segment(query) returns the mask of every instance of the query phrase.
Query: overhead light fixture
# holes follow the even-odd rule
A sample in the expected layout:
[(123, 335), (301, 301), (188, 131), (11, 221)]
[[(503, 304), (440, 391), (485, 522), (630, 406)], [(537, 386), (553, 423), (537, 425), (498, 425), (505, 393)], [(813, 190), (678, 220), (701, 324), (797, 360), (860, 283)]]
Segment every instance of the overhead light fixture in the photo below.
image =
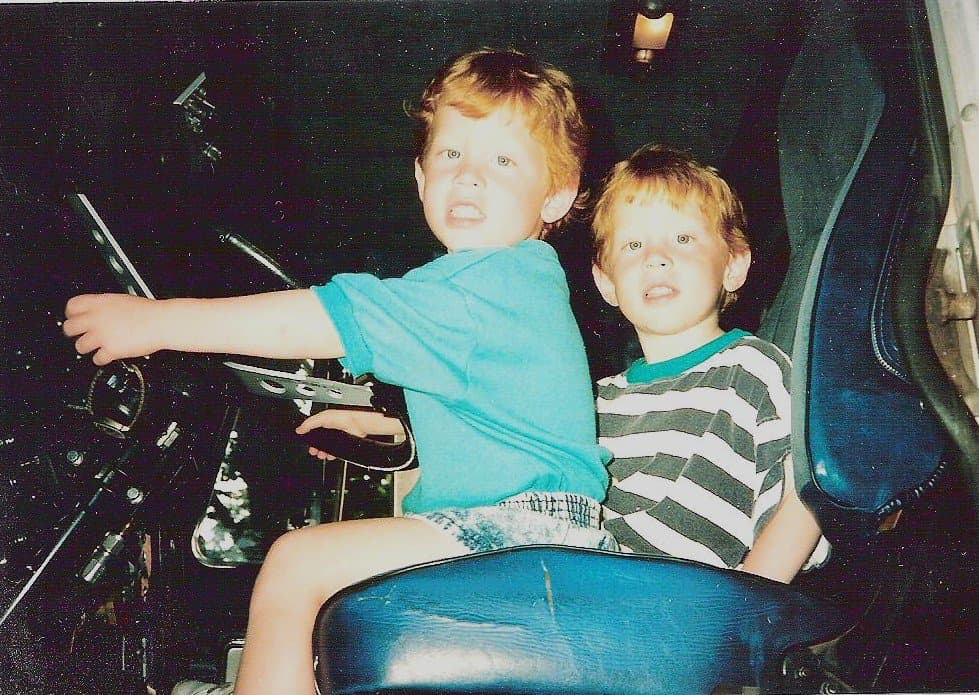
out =
[(649, 64), (654, 60), (657, 51), (665, 50), (675, 18), (674, 2), (667, 0), (638, 0), (637, 11), (634, 24), (632, 45), (634, 50), (633, 58), (636, 63)]
[(642, 79), (653, 74), (664, 76), (670, 69), (669, 55), (693, 40), (687, 37), (685, 41), (678, 41), (676, 36), (670, 37), (678, 31), (686, 31), (690, 16), (690, 0), (608, 0), (607, 20), (604, 37), (604, 61), (607, 69), (612, 72), (620, 72)]

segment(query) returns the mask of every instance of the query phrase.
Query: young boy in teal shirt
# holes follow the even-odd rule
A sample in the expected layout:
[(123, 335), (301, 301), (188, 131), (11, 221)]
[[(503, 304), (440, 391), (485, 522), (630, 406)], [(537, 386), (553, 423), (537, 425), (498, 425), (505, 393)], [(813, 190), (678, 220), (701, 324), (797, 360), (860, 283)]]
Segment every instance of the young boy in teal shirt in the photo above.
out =
[[(416, 113), (422, 132), (413, 170), (428, 226), (450, 253), (401, 277), (383, 280), (365, 274), (339, 275), (322, 287), (233, 298), (152, 300), (122, 295), (82, 295), (67, 302), (64, 332), (76, 338), (76, 349), (98, 364), (166, 349), (290, 358), (338, 358), (354, 375), (370, 371), (379, 379), (403, 387), (418, 449), (420, 480), (404, 503), (407, 517), (349, 521), (305, 528), (285, 534), (270, 549), (253, 590), (243, 657), (235, 693), (314, 693), (311, 635), (319, 606), (337, 591), (369, 576), (414, 564), (494, 548), (531, 543), (559, 543), (601, 548), (616, 548), (612, 537), (599, 527), (600, 503), (607, 485), (606, 452), (597, 444), (591, 388), (581, 337), (570, 309), (567, 282), (554, 251), (542, 238), (562, 221), (576, 200), (587, 135), (567, 75), (516, 52), (480, 50), (451, 61), (429, 82)], [(182, 684), (175, 693), (231, 693), (232, 685)], [(324, 416), (315, 416), (299, 429), (324, 425)]]

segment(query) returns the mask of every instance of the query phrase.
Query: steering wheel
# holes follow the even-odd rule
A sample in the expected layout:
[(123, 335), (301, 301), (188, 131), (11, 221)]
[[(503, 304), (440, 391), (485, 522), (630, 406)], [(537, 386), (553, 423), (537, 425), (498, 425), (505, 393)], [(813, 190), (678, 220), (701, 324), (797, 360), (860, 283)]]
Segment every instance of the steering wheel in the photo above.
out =
[[(416, 465), (415, 446), (409, 425), (404, 416), (403, 392), (395, 386), (359, 384), (312, 378), (302, 371), (294, 373), (268, 371), (256, 384), (243, 379), (258, 394), (300, 401), (311, 400), (343, 407), (356, 407), (377, 410), (400, 419), (407, 438), (399, 442), (357, 437), (338, 430), (318, 429), (303, 436), (307, 444), (362, 467), (383, 471), (403, 470)], [(116, 369), (101, 370), (93, 382), (93, 391), (98, 390), (102, 397), (98, 406), (105, 431), (121, 436), (134, 424), (140, 413), (145, 392), (138, 367), (121, 365)], [(79, 192), (67, 198), (88, 229), (113, 274), (125, 289), (133, 294), (153, 298), (153, 294), (87, 197)], [(275, 276), (286, 289), (297, 289), (301, 286), (268, 254), (237, 234), (225, 232), (218, 238), (239, 250)], [(234, 366), (239, 377), (249, 372), (262, 371), (259, 367), (226, 363)], [(334, 393), (346, 393), (352, 390), (358, 395), (353, 402), (333, 397)], [(184, 355), (185, 361), (192, 360), (192, 356)]]

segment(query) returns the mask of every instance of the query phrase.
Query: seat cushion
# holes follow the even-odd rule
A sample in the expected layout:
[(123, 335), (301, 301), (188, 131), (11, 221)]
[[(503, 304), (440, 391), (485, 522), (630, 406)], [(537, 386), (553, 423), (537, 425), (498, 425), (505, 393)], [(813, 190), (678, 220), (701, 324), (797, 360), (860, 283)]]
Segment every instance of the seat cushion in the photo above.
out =
[(654, 695), (658, 693), (709, 692), (715, 685), (757, 685), (780, 663), (780, 657), (791, 645), (820, 642), (843, 631), (852, 621), (842, 609), (787, 586), (749, 575), (684, 561), (551, 546), (532, 546), (487, 553), (415, 567), (368, 580), (337, 595), (320, 610), (314, 642), (319, 685), (330, 693), (390, 692), (584, 694)]

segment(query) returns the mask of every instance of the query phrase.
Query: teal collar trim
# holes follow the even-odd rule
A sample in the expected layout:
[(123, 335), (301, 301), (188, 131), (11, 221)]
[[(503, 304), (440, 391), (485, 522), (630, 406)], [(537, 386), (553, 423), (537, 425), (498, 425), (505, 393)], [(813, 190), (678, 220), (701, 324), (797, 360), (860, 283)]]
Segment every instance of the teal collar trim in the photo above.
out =
[(630, 384), (650, 382), (658, 379), (674, 377), (716, 354), (738, 340), (751, 334), (741, 329), (733, 329), (694, 350), (674, 358), (650, 364), (640, 357), (625, 372), (626, 381)]

